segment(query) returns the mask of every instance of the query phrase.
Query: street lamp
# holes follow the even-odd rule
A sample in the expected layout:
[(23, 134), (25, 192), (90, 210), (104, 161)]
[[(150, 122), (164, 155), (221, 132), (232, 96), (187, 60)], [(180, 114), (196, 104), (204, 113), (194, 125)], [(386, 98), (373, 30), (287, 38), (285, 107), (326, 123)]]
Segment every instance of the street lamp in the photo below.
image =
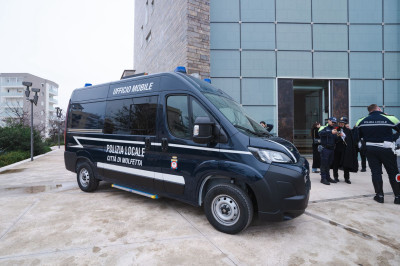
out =
[(30, 94), (29, 86), (30, 88), (32, 86), (32, 82), (23, 82), (23, 85), (26, 86), (25, 95), (27, 100), (31, 102), (31, 161), (33, 161), (33, 152), (34, 154), (33, 147), (33, 104), (37, 105), (38, 99), (38, 92), (40, 92), (40, 89), (34, 88), (30, 89), (33, 91), (31, 92), (35, 92), (33, 99), (31, 99), (29, 98)]
[(62, 109), (59, 107), (54, 108), (56, 109), (58, 121), (58, 146), (60, 150), (60, 125), (62, 113)]

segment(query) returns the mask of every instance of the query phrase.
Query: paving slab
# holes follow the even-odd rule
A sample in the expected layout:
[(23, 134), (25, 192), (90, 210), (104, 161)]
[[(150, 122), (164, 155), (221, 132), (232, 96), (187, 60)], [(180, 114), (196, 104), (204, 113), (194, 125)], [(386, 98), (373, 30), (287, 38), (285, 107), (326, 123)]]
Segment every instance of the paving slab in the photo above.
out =
[(209, 224), (202, 209), (166, 198), (155, 200), (112, 188), (104, 181), (95, 193), (84, 193), (77, 187), (75, 174), (65, 170), (62, 150), (44, 156), (34, 161), (21, 164), (0, 173), (0, 261), (0, 265), (139, 265), (145, 264), (166, 265), (301, 265), (400, 265), (400, 228), (398, 224), (400, 211), (399, 206), (393, 204), (393, 196), (384, 174), (385, 205), (376, 203), (372, 200), (373, 189), (369, 172), (351, 174), (352, 185), (342, 182), (328, 186), (319, 183), (319, 174), (311, 174), (312, 187), (310, 204), (304, 215), (292, 220), (278, 223), (264, 222), (255, 219), (249, 228), (240, 234), (232, 236), (218, 232)]

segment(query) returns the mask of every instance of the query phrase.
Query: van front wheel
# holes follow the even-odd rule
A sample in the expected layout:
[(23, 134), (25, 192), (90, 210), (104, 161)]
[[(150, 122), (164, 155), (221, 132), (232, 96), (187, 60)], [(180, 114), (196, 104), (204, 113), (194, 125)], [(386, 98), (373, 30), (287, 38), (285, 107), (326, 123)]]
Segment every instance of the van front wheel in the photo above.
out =
[(253, 215), (253, 207), (252, 202), (246, 193), (238, 187), (231, 184), (224, 184), (218, 184), (209, 189), (204, 200), (204, 208), (207, 219), (213, 227), (219, 231), (230, 234), (235, 234), (240, 232), (247, 228), (250, 223), (251, 223)]
[(97, 189), (99, 182), (99, 180), (95, 178), (92, 167), (86, 162), (82, 162), (84, 163), (79, 164), (77, 170), (77, 181), (79, 186), (82, 191), (89, 192), (95, 191)]

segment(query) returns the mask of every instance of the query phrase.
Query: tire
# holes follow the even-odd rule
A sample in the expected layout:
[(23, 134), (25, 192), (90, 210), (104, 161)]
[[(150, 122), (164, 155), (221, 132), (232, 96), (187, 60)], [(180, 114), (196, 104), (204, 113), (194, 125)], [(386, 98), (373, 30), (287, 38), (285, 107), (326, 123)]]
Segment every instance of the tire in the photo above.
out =
[(236, 186), (228, 183), (221, 184), (218, 184), (210, 188), (207, 192), (204, 201), (204, 209), (206, 217), (212, 226), (219, 231), (229, 234), (236, 234), (247, 228), (251, 222), (253, 217), (253, 207), (252, 202), (248, 195), (243, 190)]
[(78, 165), (77, 170), (77, 181), (79, 186), (82, 191), (87, 192), (92, 192), (96, 190), (98, 186), (99, 182), (99, 180), (95, 178), (94, 172), (92, 168), (88, 162), (83, 162)]

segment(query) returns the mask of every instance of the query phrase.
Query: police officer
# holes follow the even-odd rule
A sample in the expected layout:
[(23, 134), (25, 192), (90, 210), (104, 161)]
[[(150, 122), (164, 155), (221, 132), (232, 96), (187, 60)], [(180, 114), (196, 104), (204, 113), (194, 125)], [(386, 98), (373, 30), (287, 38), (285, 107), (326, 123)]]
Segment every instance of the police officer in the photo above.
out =
[(400, 121), (394, 116), (386, 115), (376, 104), (372, 104), (368, 107), (369, 115), (360, 119), (359, 120), (356, 125), (358, 129), (360, 138), (364, 138), (366, 145), (366, 155), (372, 174), (372, 180), (376, 195), (373, 199), (380, 203), (384, 202), (382, 174), (382, 164), (383, 164), (388, 175), (391, 186), (395, 196), (394, 204), (400, 204), (400, 185), (395, 179), (399, 171), (397, 167), (396, 156), (394, 152), (395, 147), (394, 142), (392, 128), (400, 133)]
[(330, 117), (327, 124), (325, 126), (321, 126), (318, 132), (321, 142), (322, 150), (320, 151), (321, 159), (320, 174), (321, 172), (321, 183), (326, 185), (330, 185), (330, 183), (335, 183), (337, 182), (330, 177), (330, 167), (332, 163), (334, 158), (334, 154), (335, 144), (338, 137), (337, 133), (338, 133), (334, 126), (338, 120), (334, 117)]

